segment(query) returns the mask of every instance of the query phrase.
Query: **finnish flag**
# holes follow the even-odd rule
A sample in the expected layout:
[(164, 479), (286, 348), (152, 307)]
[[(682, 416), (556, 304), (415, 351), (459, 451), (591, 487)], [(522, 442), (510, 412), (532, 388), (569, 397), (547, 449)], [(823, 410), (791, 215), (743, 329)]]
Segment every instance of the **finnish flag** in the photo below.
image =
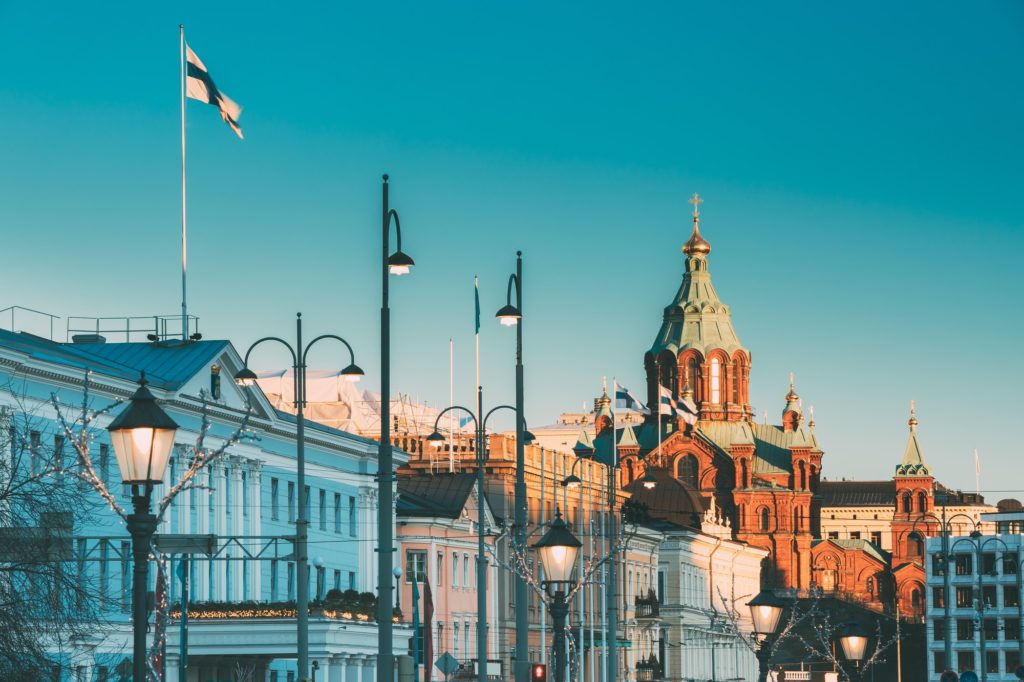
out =
[(692, 425), (696, 423), (698, 419), (697, 414), (697, 408), (692, 399), (686, 398), (680, 398), (676, 403), (676, 416), (682, 419), (688, 424)]
[(242, 109), (239, 105), (218, 89), (205, 66), (192, 49), (186, 45), (186, 60), (187, 64), (186, 79), (186, 93), (188, 97), (216, 106), (222, 118), (240, 138), (244, 138), (238, 122)]
[(659, 415), (674, 415), (676, 411), (675, 404), (670, 391), (665, 386), (659, 386)]
[(633, 410), (645, 415), (650, 415), (650, 410), (646, 407), (625, 387), (621, 385), (616, 381), (614, 385), (615, 392), (616, 408), (627, 409)]

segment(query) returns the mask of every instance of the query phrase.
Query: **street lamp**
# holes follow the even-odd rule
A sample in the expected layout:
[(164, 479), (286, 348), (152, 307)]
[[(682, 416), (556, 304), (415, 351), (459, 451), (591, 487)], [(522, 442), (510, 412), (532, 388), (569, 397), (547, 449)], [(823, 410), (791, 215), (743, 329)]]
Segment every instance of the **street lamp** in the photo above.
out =
[[(307, 493), (305, 483), (305, 429), (304, 408), (306, 401), (306, 375), (308, 352), (318, 342), (327, 338), (341, 342), (349, 352), (350, 362), (340, 373), (348, 381), (358, 381), (365, 372), (354, 363), (354, 353), (350, 344), (340, 336), (329, 334), (320, 335), (303, 347), (301, 312), (296, 314), (296, 341), (294, 347), (280, 337), (264, 337), (253, 343), (245, 353), (242, 369), (236, 373), (234, 379), (239, 386), (247, 387), (255, 385), (257, 376), (249, 367), (249, 358), (253, 350), (262, 343), (271, 341), (283, 345), (290, 353), (292, 358), (294, 403), (296, 410), (296, 452), (297, 486), (299, 494), (294, 549), (297, 577), (296, 582), (298, 682), (307, 681), (310, 668), (309, 659), (309, 638), (308, 619), (309, 589)], [(385, 606), (390, 609), (390, 597)], [(384, 580), (390, 586), (391, 580)], [(389, 612), (387, 622), (391, 622)]]
[[(391, 581), (394, 546), (394, 471), (391, 439), (390, 390), (390, 332), (389, 275), (408, 275), (415, 261), (402, 250), (399, 214), (389, 207), (389, 178), (386, 173), (382, 179), (382, 243), (381, 278), (382, 288), (381, 323), (381, 397), (380, 404), (381, 428), (378, 452), (378, 503), (377, 518), (378, 532), (377, 623), (378, 631), (377, 682), (394, 682), (393, 627), (391, 613)], [(397, 246), (395, 253), (390, 253), (390, 227), (393, 219), (395, 226)]]
[(756, 654), (759, 665), (759, 682), (767, 682), (768, 676), (768, 667), (771, 656), (771, 651), (785, 606), (784, 602), (776, 596), (771, 590), (764, 589), (747, 604), (750, 609), (754, 632), (761, 640)]
[[(522, 423), (521, 413), (508, 405), (500, 405), (493, 408), (481, 417), (483, 409), (482, 388), (478, 387), (476, 412), (462, 406), (454, 405), (444, 409), (436, 417), (433, 431), (426, 439), (429, 445), (436, 449), (443, 445), (445, 438), (438, 430), (441, 418), (448, 412), (459, 410), (466, 413), (474, 423), (476, 442), (475, 448), (478, 504), (478, 544), (477, 567), (477, 655), (478, 661), (477, 670), (478, 682), (486, 682), (487, 650), (487, 608), (486, 603), (487, 559), (485, 553), (484, 507), (485, 503), (484, 470), (488, 457), (486, 439), (486, 424), (491, 415), (502, 408), (516, 411), (517, 421)], [(522, 426), (522, 432), (532, 441), (533, 436)]]
[(849, 675), (851, 682), (859, 682), (861, 677), (860, 670), (866, 655), (869, 641), (868, 633), (857, 623), (849, 623), (843, 629), (838, 637), (839, 643), (846, 659), (854, 664), (854, 671)]
[[(514, 543), (520, 553), (525, 552), (527, 515), (524, 445), (534, 438), (525, 431), (524, 408), (524, 373), (522, 357), (523, 319), (522, 287), (523, 283), (522, 262), (522, 251), (517, 251), (516, 272), (509, 277), (507, 289), (506, 303), (495, 315), (504, 327), (516, 326), (515, 410), (517, 415), (516, 426), (516, 473), (513, 503)], [(515, 643), (516, 659), (514, 667), (514, 682), (529, 682), (530, 664), (526, 656), (529, 645), (529, 621), (526, 606), (528, 599), (528, 589), (525, 576), (515, 573), (514, 595), (517, 606), (515, 616), (516, 630)], [(515, 305), (512, 298), (513, 285), (515, 293)]]
[(566, 591), (571, 582), (577, 556), (582, 544), (572, 533), (562, 519), (560, 512), (556, 508), (556, 515), (547, 533), (532, 546), (539, 554), (546, 579), (545, 584), (552, 598), (549, 608), (554, 624), (553, 642), (555, 661), (555, 674), (553, 682), (565, 682), (565, 631), (568, 608)]
[(127, 408), (111, 421), (108, 429), (123, 482), (132, 486), (133, 513), (127, 516), (127, 527), (132, 539), (134, 568), (132, 601), (133, 613), (133, 682), (145, 682), (147, 653), (146, 642), (147, 619), (146, 600), (148, 581), (148, 557), (151, 543), (157, 524), (157, 517), (149, 511), (153, 486), (162, 482), (174, 442), (177, 425), (159, 406), (149, 389), (143, 371), (139, 380), (139, 387), (132, 397)]

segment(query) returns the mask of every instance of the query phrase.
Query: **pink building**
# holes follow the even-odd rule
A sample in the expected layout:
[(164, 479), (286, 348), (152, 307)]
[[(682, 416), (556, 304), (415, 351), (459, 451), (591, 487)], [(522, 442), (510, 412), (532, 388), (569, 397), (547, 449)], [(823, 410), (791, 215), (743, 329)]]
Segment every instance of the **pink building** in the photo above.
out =
[[(425, 626), (425, 584), (429, 584), (433, 608), (430, 630), (432, 635), (431, 679), (444, 680), (444, 675), (432, 664), (446, 651), (471, 670), (477, 657), (477, 563), (479, 506), (473, 473), (444, 473), (431, 475), (399, 476), (396, 505), (397, 533), (400, 554), (394, 564), (402, 569), (398, 593), (403, 622), (411, 623), (413, 615), (412, 581), (417, 579), (420, 595), (420, 623)], [(492, 556), (495, 522), (488, 504), (483, 506), (488, 559), (487, 620), (491, 625), (488, 641), (488, 658), (492, 674), (501, 674), (496, 622), (499, 622), (497, 572)], [(424, 679), (422, 666), (417, 679)]]

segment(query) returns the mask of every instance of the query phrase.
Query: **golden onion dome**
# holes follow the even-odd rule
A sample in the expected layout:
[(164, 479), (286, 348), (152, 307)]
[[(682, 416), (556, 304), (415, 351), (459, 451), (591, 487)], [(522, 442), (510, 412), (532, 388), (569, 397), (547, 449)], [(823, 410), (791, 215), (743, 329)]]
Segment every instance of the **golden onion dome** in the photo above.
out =
[(704, 239), (699, 230), (699, 219), (694, 219), (694, 230), (692, 235), (682, 248), (683, 253), (689, 256), (699, 255), (706, 256), (710, 253), (711, 249), (710, 243)]

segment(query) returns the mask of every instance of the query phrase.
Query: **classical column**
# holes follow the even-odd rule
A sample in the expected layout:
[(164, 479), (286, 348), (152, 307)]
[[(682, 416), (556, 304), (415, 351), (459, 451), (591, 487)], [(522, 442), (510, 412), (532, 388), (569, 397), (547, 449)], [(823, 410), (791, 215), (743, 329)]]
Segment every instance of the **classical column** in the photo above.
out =
[(335, 655), (330, 658), (330, 674), (324, 676), (324, 682), (347, 682), (346, 675), (347, 661), (347, 657), (343, 655)]
[[(377, 491), (369, 487), (361, 487), (358, 494), (357, 515), (357, 527), (361, 533), (357, 544), (359, 548), (359, 569), (357, 578), (358, 590), (364, 592), (376, 592), (377, 560), (376, 556), (377, 540), (377, 514), (378, 502)], [(395, 566), (403, 567), (401, 557), (396, 556)]]
[[(262, 461), (254, 459), (248, 461), (250, 467), (249, 482), (250, 517), (250, 534), (254, 536), (262, 536)], [(251, 594), (254, 599), (263, 599), (261, 562), (255, 560), (250, 567)]]
[(372, 656), (363, 657), (361, 673), (362, 673), (360, 682), (375, 682), (376, 674), (376, 658)]

